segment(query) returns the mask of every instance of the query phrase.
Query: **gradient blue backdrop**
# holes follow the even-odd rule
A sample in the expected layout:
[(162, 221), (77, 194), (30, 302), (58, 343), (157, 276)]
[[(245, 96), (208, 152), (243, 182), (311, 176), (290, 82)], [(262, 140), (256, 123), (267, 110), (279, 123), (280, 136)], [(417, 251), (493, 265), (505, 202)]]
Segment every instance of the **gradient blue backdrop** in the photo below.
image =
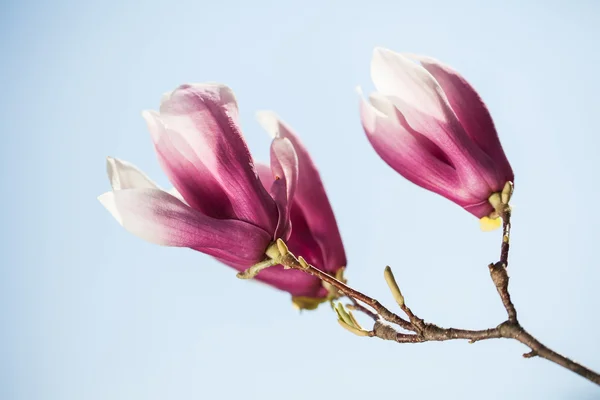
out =
[(233, 271), (196, 252), (150, 245), (124, 231), (95, 198), (110, 187), (104, 172), (107, 154), (133, 162), (166, 187), (140, 111), (157, 107), (162, 93), (184, 82), (220, 81), (230, 85), (238, 96), (243, 128), (255, 158), (267, 160), (269, 139), (254, 120), (255, 110), (273, 109), (298, 131), (318, 162), (340, 224), (349, 259), (348, 276), (353, 285), (393, 306), (382, 277), (383, 266), (392, 264), (412, 308), (422, 317), (448, 327), (485, 328), (503, 321), (504, 313), (485, 266), (498, 257), (500, 233), (480, 233), (476, 219), (449, 202), (407, 183), (386, 166), (369, 146), (358, 121), (356, 84), (370, 92), (369, 62), (374, 45), (431, 55), (456, 67), (474, 84), (490, 107), (516, 176), (511, 277), (512, 292), (523, 324), (547, 344), (599, 371), (600, 277), (598, 266), (598, 140), (600, 5), (594, 1), (511, 1), (499, 2), (370, 0), (366, 1), (131, 1), (101, 0), (3, 1), (0, 6), (0, 74), (4, 95), (0, 98), (2, 262), (0, 269), (0, 399), (205, 399), (215, 398), (298, 399), (358, 398), (541, 399), (598, 399), (598, 388), (573, 374), (540, 359), (523, 360), (524, 346), (507, 341), (435, 343), (404, 345), (356, 337), (340, 329), (328, 307), (301, 315), (292, 308), (287, 295), (256, 283), (237, 280)]

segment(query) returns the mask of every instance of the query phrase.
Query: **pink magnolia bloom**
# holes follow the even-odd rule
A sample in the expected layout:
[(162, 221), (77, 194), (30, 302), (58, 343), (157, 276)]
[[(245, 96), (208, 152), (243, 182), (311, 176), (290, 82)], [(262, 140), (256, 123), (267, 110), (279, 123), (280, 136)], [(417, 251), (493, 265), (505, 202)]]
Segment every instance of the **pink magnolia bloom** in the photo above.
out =
[(487, 108), (476, 91), (460, 74), (449, 67), (429, 57), (399, 54), (386, 49), (376, 48), (371, 65), (371, 75), (377, 91), (370, 96), (369, 101), (361, 100), (361, 118), (364, 129), (371, 144), (382, 159), (408, 180), (424, 188), (439, 194), (456, 203), (472, 214), (480, 218), (491, 215), (495, 211), (487, 199), (494, 193), (501, 192), (507, 181), (514, 182), (514, 174), (501, 146), (494, 124)]
[[(149, 128), (160, 164), (175, 188), (165, 192), (134, 165), (108, 157), (107, 168), (113, 190), (100, 196), (99, 200), (126, 230), (150, 242), (166, 246), (187, 247), (205, 253), (240, 271), (264, 260), (266, 248), (277, 238), (290, 239), (294, 210), (293, 201), (298, 185), (299, 158), (290, 139), (277, 136), (271, 143), (271, 166), (261, 166), (261, 178), (259, 178), (252, 158), (239, 128), (237, 103), (229, 87), (216, 84), (183, 85), (163, 97), (159, 112), (147, 111), (143, 114)], [(297, 296), (318, 297), (324, 296), (319, 280), (300, 271), (273, 267), (259, 273), (256, 279)], [(299, 223), (294, 234), (298, 237), (305, 235), (310, 236)]]

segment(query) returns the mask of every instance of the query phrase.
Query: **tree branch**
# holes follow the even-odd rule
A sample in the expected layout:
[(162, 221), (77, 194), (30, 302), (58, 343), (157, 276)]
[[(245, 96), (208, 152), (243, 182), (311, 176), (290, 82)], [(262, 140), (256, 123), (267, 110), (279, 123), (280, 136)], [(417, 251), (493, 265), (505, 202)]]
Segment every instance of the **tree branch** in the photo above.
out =
[(515, 323), (517, 322), (517, 312), (512, 302), (508, 288), (509, 277), (506, 271), (508, 264), (508, 259), (510, 244), (511, 210), (509, 205), (505, 204), (500, 214), (503, 221), (503, 231), (501, 248), (500, 261), (494, 264), (490, 264), (489, 267), (492, 280), (494, 283), (504, 306), (507, 312), (509, 321)]
[(380, 319), (379, 318), (378, 314), (370, 310), (366, 307), (362, 305), (355, 299), (351, 297), (348, 297), (352, 303), (351, 305), (346, 305), (346, 308), (353, 310), (359, 311), (363, 313), (376, 322)]
[[(398, 303), (408, 320), (392, 312), (376, 300), (352, 288), (326, 273), (307, 263), (302, 257), (296, 258), (281, 241), (281, 257), (279, 262), (286, 267), (298, 269), (317, 277), (333, 286), (342, 294), (348, 297), (353, 303), (349, 308), (363, 312), (375, 321), (372, 329), (367, 331), (357, 326), (348, 326), (342, 320), (340, 324), (359, 336), (375, 337), (400, 343), (416, 343), (465, 339), (472, 343), (482, 340), (504, 338), (517, 340), (531, 349), (528, 353), (523, 354), (524, 358), (541, 357), (572, 371), (600, 386), (600, 375), (588, 368), (548, 348), (529, 333), (518, 323), (516, 308), (512, 302), (508, 288), (509, 278), (507, 270), (510, 241), (510, 226), (511, 211), (508, 205), (504, 203), (504, 207), (499, 213), (503, 220), (503, 232), (500, 256), (500, 261), (489, 265), (490, 275), (508, 315), (508, 319), (494, 328), (483, 330), (469, 330), (450, 328), (443, 328), (419, 318), (405, 303), (404, 299), (390, 271), (386, 271), (386, 279)], [(400, 332), (393, 325), (397, 326), (410, 333)], [(361, 302), (372, 308), (374, 312), (365, 306)]]
[(407, 321), (392, 312), (385, 307), (378, 301), (350, 287), (328, 274), (307, 263), (302, 258), (298, 259), (290, 252), (288, 251), (281, 256), (280, 263), (289, 268), (298, 269), (319, 278), (323, 281), (328, 283), (334, 287), (340, 292), (348, 297), (362, 302), (373, 308), (380, 317), (387, 321), (397, 325), (407, 330), (411, 330), (411, 324)]
[(375, 337), (400, 343), (419, 343), (431, 341), (442, 341), (462, 339), (468, 340), (472, 343), (482, 340), (504, 338), (516, 340), (529, 347), (530, 351), (522, 356), (526, 358), (541, 357), (570, 370), (600, 386), (600, 375), (588, 368), (546, 347), (522, 327), (518, 321), (516, 308), (512, 302), (508, 288), (509, 280), (507, 270), (510, 245), (511, 211), (509, 203), (513, 188), (512, 182), (508, 182), (500, 193), (494, 193), (489, 199), (495, 210), (495, 214), (503, 219), (503, 234), (499, 261), (489, 265), (490, 276), (496, 288), (508, 316), (507, 320), (495, 327), (483, 330), (468, 330), (452, 328), (443, 328), (419, 318), (406, 304), (405, 300), (390, 268), (386, 267), (384, 277), (398, 305), (408, 319), (404, 318), (389, 310), (378, 301), (352, 288), (343, 282), (309, 264), (301, 257), (296, 258), (289, 250), (283, 240), (279, 239), (268, 248), (267, 253), (268, 259), (238, 274), (238, 277), (246, 279), (251, 278), (270, 265), (280, 264), (288, 268), (298, 269), (316, 277), (337, 289), (338, 293), (347, 297), (353, 302), (347, 308), (363, 312), (375, 321), (372, 330), (364, 330), (355, 318), (340, 302), (334, 307), (338, 316), (338, 321), (342, 327), (359, 336), (366, 337)]

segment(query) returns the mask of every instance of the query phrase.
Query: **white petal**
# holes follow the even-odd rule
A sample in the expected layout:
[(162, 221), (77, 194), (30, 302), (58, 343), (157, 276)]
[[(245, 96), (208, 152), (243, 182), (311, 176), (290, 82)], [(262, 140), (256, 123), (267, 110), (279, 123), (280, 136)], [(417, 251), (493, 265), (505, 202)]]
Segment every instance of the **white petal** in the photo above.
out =
[(371, 76), (377, 90), (385, 95), (396, 97), (422, 113), (442, 121), (446, 121), (445, 106), (446, 99), (443, 91), (435, 79), (425, 68), (402, 55), (383, 48), (375, 48), (371, 65)]
[(379, 113), (386, 117), (391, 118), (397, 121), (397, 109), (390, 99), (380, 93), (374, 92), (369, 97), (369, 101), (372, 107)]
[(97, 197), (101, 203), (113, 216), (119, 223), (119, 224), (123, 225), (123, 220), (121, 215), (118, 210), (116, 205), (114, 193), (112, 192), (107, 192)]
[(167, 193), (168, 193), (184, 203), (185, 204), (187, 205), (187, 203), (184, 199), (183, 197), (178, 190), (174, 187), (167, 191)]
[(273, 139), (279, 135), (279, 123), (280, 119), (275, 112), (268, 110), (264, 110), (256, 112), (256, 117), (259, 123), (269, 134)]
[(401, 53), (401, 55), (414, 61), (432, 63), (432, 62), (436, 63), (440, 63), (438, 60), (432, 57), (413, 53)]
[(164, 125), (160, 119), (159, 113), (153, 110), (145, 110), (142, 112), (142, 116), (146, 122), (152, 138), (156, 144), (157, 140), (158, 141), (163, 131), (165, 130)]
[(169, 91), (164, 93), (163, 93), (161, 97), (161, 104), (169, 100), (171, 95), (173, 91)]
[(114, 190), (120, 190), (138, 188), (158, 188), (158, 186), (146, 175), (135, 166), (127, 162), (115, 158), (107, 157), (107, 171), (111, 185)]
[[(370, 95), (367, 101), (363, 96), (362, 90), (358, 90), (360, 98), (361, 119), (364, 127), (368, 132), (372, 132), (376, 127), (378, 119), (385, 119), (390, 120), (386, 123), (392, 123), (399, 124), (397, 109), (393, 103), (385, 96), (380, 93), (375, 92)], [(399, 125), (398, 129), (402, 129)]]

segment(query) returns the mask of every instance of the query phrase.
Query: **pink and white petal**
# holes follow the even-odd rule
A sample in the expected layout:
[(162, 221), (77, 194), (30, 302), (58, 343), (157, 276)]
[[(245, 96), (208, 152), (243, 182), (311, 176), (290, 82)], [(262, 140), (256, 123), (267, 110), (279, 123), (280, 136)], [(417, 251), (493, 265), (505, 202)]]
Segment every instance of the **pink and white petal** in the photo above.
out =
[(250, 153), (240, 131), (238, 121), (238, 110), (234, 95), (228, 87), (218, 84), (196, 84), (194, 85), (182, 85), (170, 94), (169, 98), (164, 100), (161, 106), (161, 119), (170, 131), (176, 131), (189, 146), (195, 156), (212, 175), (224, 190), (231, 202), (235, 214), (237, 218), (254, 224), (272, 232), (277, 224), (277, 215), (275, 203), (258, 179)]
[[(305, 219), (306, 228), (302, 228), (292, 219), (293, 228), (290, 240), (296, 239), (297, 232), (301, 229), (309, 229), (311, 235), (319, 246), (319, 252), (323, 254), (325, 259), (313, 261), (318, 267), (332, 273), (339, 268), (346, 265), (347, 261), (343, 244), (334, 213), (330, 203), (318, 170), (305, 146), (291, 128), (272, 111), (262, 111), (257, 114), (257, 118), (265, 130), (275, 137), (280, 137), (289, 139), (293, 145), (298, 157), (298, 183), (294, 197), (294, 204), (292, 211), (296, 205), (301, 209), (299, 211)], [(304, 253), (298, 253), (307, 258)], [(308, 244), (303, 251), (307, 251)]]
[(423, 66), (436, 80), (443, 90), (452, 109), (469, 137), (496, 163), (497, 167), (504, 172), (506, 180), (514, 179), (512, 169), (507, 159), (500, 142), (494, 123), (487, 107), (479, 95), (469, 82), (460, 74), (452, 68), (431, 57), (416, 55), (406, 55), (409, 57), (420, 62)]
[(389, 165), (408, 180), (420, 186), (449, 198), (454, 201), (456, 197), (452, 194), (460, 188), (460, 182), (453, 167), (433, 155), (419, 138), (419, 133), (414, 131), (406, 122), (403, 116), (385, 96), (373, 95), (370, 103), (361, 98), (360, 110), (363, 127), (371, 144), (380, 157)]
[(290, 140), (286, 138), (275, 138), (272, 142), (270, 151), (271, 155), (271, 169), (275, 179), (271, 187), (271, 195), (277, 204), (278, 212), (278, 221), (274, 239), (281, 238), (287, 240), (291, 229), (290, 218), (290, 208), (292, 205), (298, 181), (298, 159), (293, 146)]
[[(422, 114), (443, 121), (447, 119), (446, 101), (443, 91), (431, 74), (423, 67), (400, 54), (384, 48), (375, 48), (371, 64), (371, 76), (377, 91), (387, 96), (393, 96), (415, 107)], [(408, 119), (409, 123), (414, 127), (412, 121)]]
[(444, 122), (424, 114), (414, 107), (397, 98), (388, 98), (388, 102), (392, 102), (397, 110), (397, 115), (405, 122), (401, 123), (409, 130), (420, 133), (443, 151), (454, 168), (461, 183), (458, 189), (463, 192), (460, 197), (471, 192), (471, 196), (479, 200), (488, 198), (493, 191), (492, 187), (497, 184), (499, 172), (492, 161), (466, 134), (457, 119), (453, 116)]
[(489, 216), (494, 210), (490, 203), (487, 199), (478, 203), (470, 204), (460, 204), (464, 209), (478, 218), (483, 218), (481, 217)]
[(166, 192), (168, 193), (176, 198), (185, 204), (189, 206), (183, 197), (175, 187), (174, 187), (170, 189)]
[(158, 187), (148, 176), (131, 163), (111, 157), (107, 157), (107, 173), (113, 190), (119, 190), (137, 188), (152, 188), (157, 189)]
[(465, 186), (472, 186), (474, 179), (484, 182), (490, 187), (496, 182), (495, 169), (491, 159), (469, 138), (450, 106), (443, 90), (434, 77), (422, 66), (402, 55), (386, 49), (376, 48), (374, 52), (371, 67), (372, 78), (379, 92), (387, 97), (399, 110), (411, 128), (427, 137), (443, 150), (451, 160), (461, 177), (468, 181)]
[(221, 219), (236, 218), (230, 199), (220, 184), (202, 162), (198, 155), (194, 152), (189, 143), (179, 132), (169, 129), (165, 126), (158, 113), (154, 111), (146, 111), (142, 114), (146, 121), (152, 137), (160, 164), (172, 183), (185, 201), (190, 206), (208, 216)]
[(250, 266), (264, 258), (264, 253), (271, 240), (271, 235), (254, 225), (234, 220), (220, 220), (208, 217), (192, 209), (171, 195), (161, 190), (144, 188), (145, 189), (129, 189), (106, 193), (99, 197), (100, 202), (107, 208), (121, 225), (136, 236), (155, 244), (178, 247), (188, 247), (207, 254)]
[(270, 110), (261, 110), (256, 113), (256, 118), (259, 123), (263, 128), (272, 138), (281, 137), (287, 137), (282, 125), (283, 123), (276, 113)]

